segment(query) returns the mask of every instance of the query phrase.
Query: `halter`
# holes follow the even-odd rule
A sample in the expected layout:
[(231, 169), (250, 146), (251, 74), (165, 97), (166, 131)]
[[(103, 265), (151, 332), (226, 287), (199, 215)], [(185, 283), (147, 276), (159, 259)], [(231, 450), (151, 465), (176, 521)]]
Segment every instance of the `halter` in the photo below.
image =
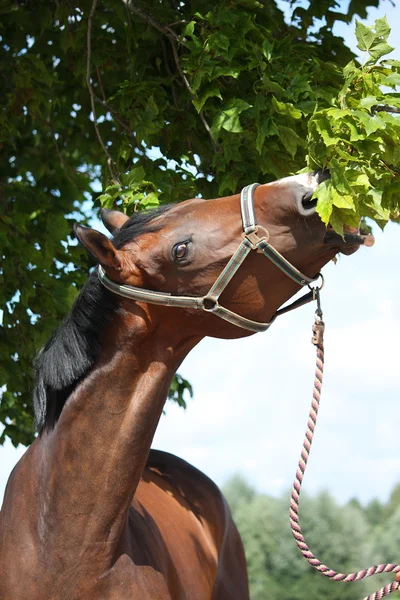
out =
[[(100, 264), (98, 268), (98, 275), (101, 282), (107, 289), (116, 294), (126, 298), (133, 299), (151, 304), (194, 309), (200, 309), (212, 313), (233, 324), (253, 332), (259, 332), (266, 331), (278, 316), (316, 299), (317, 293), (323, 285), (322, 275), (318, 274), (315, 278), (310, 278), (303, 274), (289, 262), (274, 248), (269, 243), (269, 234), (264, 228), (257, 225), (254, 210), (254, 191), (261, 184), (253, 183), (242, 190), (240, 200), (243, 229), (242, 240), (239, 246), (207, 294), (201, 297), (183, 296), (175, 296), (165, 292), (159, 292), (127, 285), (122, 285), (115, 282), (108, 277)], [(299, 299), (275, 312), (271, 320), (266, 323), (258, 322), (248, 319), (229, 310), (219, 304), (219, 298), (248, 255), (252, 250), (264, 255), (297, 284), (310, 287), (310, 291)], [(310, 283), (317, 281), (320, 276), (322, 280), (320, 288), (311, 288)]]

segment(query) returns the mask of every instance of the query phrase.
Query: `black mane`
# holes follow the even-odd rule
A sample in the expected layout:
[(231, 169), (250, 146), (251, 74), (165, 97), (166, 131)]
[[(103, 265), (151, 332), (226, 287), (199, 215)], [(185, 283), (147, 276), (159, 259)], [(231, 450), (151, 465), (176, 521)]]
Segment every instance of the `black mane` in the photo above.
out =
[(157, 231), (160, 227), (155, 224), (151, 225), (152, 221), (172, 208), (172, 205), (164, 205), (153, 210), (135, 213), (122, 227), (114, 232), (113, 245), (118, 249), (119, 249), (142, 233), (153, 231)]
[[(90, 276), (74, 303), (70, 312), (36, 357), (35, 363), (36, 383), (33, 394), (33, 403), (36, 427), (40, 429), (54, 426), (58, 419), (65, 403), (79, 382), (88, 374), (100, 352), (101, 346), (101, 337), (105, 327), (109, 323), (119, 304), (119, 298), (102, 286), (95, 271)], [(137, 213), (126, 222), (123, 227), (115, 232), (113, 243), (116, 248), (120, 248), (140, 234), (158, 229), (156, 226), (150, 226), (153, 220), (168, 210), (171, 206), (163, 206), (153, 211)]]

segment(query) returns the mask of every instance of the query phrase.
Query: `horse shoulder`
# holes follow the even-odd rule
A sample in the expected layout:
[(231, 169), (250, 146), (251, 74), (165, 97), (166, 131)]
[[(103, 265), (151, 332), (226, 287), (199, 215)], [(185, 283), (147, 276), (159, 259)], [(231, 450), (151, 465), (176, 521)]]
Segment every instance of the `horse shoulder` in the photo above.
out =
[(135, 502), (139, 502), (143, 511), (149, 512), (165, 543), (164, 551), (169, 555), (185, 589), (193, 589), (193, 579), (198, 580), (198, 587), (209, 590), (203, 597), (216, 598), (220, 600), (246, 600), (248, 596), (248, 586), (244, 553), (242, 544), (225, 498), (215, 483), (200, 471), (185, 461), (169, 453), (152, 450), (135, 497)]

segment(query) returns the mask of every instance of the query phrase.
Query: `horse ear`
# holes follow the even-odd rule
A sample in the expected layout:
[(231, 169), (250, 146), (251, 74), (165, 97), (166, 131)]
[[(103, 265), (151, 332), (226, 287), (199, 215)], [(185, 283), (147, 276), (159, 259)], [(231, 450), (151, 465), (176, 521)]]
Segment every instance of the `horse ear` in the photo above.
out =
[(124, 224), (130, 218), (125, 214), (116, 210), (109, 210), (101, 207), (100, 213), (103, 224), (107, 228), (110, 233), (112, 233), (117, 229), (121, 228)]
[(101, 233), (93, 229), (81, 225), (75, 224), (74, 229), (76, 236), (81, 243), (100, 264), (106, 268), (108, 268), (120, 271), (122, 267), (119, 253), (108, 238)]

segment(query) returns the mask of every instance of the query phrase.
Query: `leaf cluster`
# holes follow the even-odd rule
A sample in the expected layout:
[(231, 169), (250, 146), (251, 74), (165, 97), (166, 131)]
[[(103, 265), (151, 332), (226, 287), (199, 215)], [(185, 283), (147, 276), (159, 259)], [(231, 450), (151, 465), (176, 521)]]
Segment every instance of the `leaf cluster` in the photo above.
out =
[(358, 227), (361, 218), (368, 217), (383, 227), (389, 220), (400, 221), (400, 121), (398, 117), (400, 110), (400, 95), (396, 90), (400, 82), (400, 62), (395, 60), (380, 60), (394, 49), (386, 42), (391, 31), (386, 18), (376, 19), (374, 26), (368, 27), (357, 21), (356, 32), (359, 49), (365, 53), (364, 63), (360, 66), (353, 60), (343, 68), (344, 83), (331, 107), (316, 110), (308, 122), (307, 162), (309, 168), (329, 168), (332, 178), (321, 186), (315, 194), (318, 199), (317, 210), (324, 222), (332, 225), (337, 232), (342, 233), (345, 225)]

